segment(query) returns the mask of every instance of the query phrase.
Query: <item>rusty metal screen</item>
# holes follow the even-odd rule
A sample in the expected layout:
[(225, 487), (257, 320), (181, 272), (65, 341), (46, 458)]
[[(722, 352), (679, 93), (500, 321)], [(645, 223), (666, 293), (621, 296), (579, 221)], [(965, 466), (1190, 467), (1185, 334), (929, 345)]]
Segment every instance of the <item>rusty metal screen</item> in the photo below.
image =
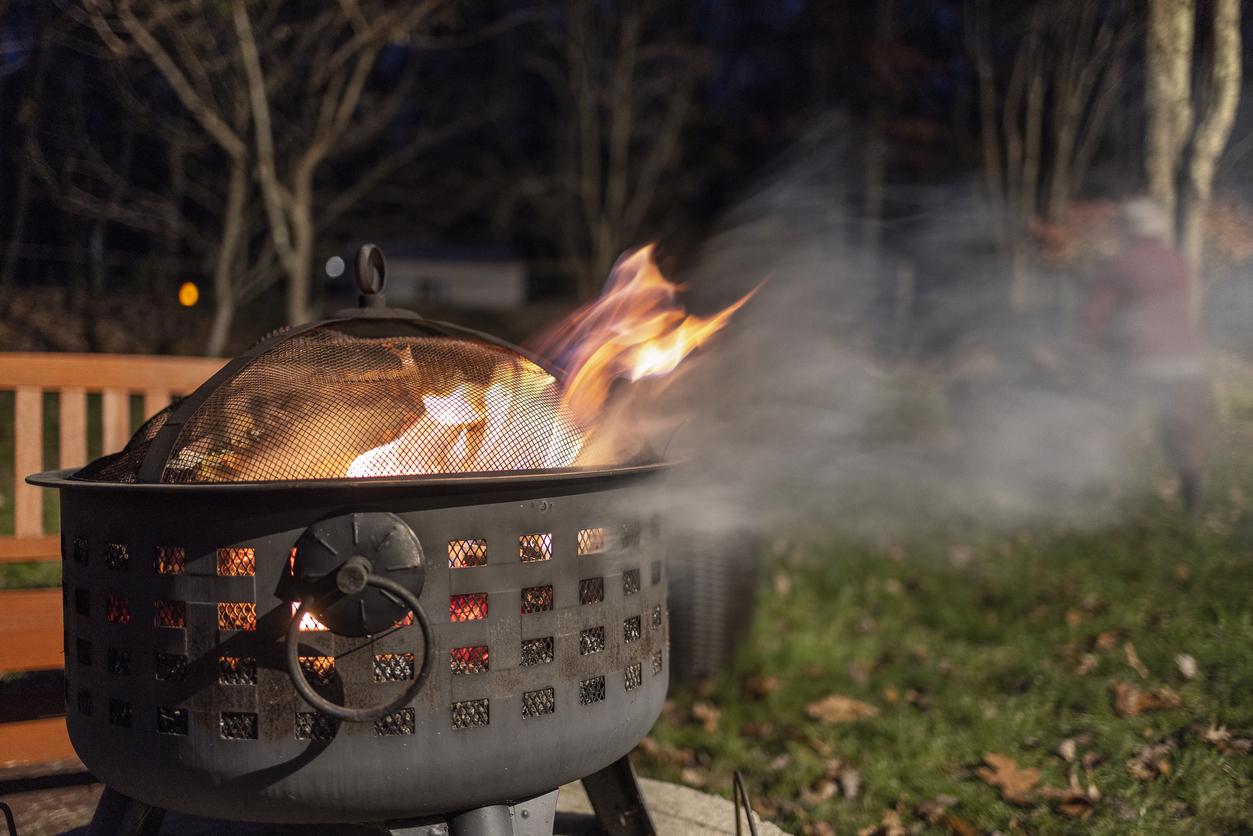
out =
[[(560, 385), (549, 372), (512, 350), (484, 341), (443, 336), (357, 337), (327, 325), (300, 333), (269, 348), (222, 385), (186, 420), (162, 472), (162, 483), (243, 482), (502, 471), (562, 467), (574, 464), (582, 442), (582, 430), (562, 411)], [(89, 465), (78, 477), (101, 481), (133, 482), (150, 445), (177, 403), (148, 421), (122, 452)]]

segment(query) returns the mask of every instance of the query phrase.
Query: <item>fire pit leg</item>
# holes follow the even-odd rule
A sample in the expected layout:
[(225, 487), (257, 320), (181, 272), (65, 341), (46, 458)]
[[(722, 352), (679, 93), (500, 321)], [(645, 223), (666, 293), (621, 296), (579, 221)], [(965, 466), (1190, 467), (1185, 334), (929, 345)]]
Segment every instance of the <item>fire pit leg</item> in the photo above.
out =
[(628, 756), (624, 756), (607, 767), (582, 779), (582, 783), (594, 810), (598, 825), (606, 836), (656, 836), (657, 830), (642, 796), (634, 769)]
[(165, 815), (166, 810), (136, 801), (107, 786), (103, 792), (87, 831), (87, 836), (156, 836), (159, 830)]
[(558, 789), (512, 805), (495, 805), (476, 809), (450, 816), (448, 823), (449, 836), (552, 836), (555, 821)]

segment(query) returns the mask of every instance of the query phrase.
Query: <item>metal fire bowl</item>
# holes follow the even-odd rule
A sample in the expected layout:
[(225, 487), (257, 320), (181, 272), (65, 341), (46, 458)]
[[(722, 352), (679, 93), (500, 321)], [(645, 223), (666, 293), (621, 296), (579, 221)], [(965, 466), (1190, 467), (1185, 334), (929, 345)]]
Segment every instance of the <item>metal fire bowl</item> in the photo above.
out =
[[(626, 754), (648, 733), (663, 705), (668, 682), (666, 575), (652, 485), (664, 465), (606, 469), (245, 484), (104, 484), (74, 480), (70, 471), (43, 472), (28, 481), (61, 490), (68, 730), (84, 764), (107, 785), (144, 803), (192, 814), (264, 822), (360, 822), (422, 816), (526, 798), (595, 772)], [(426, 570), (419, 601), (429, 620), (431, 656), (424, 661), (421, 623), (356, 639), (321, 630), (299, 633), (299, 653), (315, 693), (333, 703), (361, 709), (388, 703), (413, 685), (414, 670), (430, 669), (409, 705), (376, 721), (338, 722), (319, 713), (298, 694), (288, 673), (284, 641), (292, 616), (289, 569), (295, 543), (314, 523), (353, 514), (393, 513), (418, 536)], [(452, 567), (481, 548), (466, 541), (486, 541), (486, 565)], [(542, 535), (552, 535), (548, 559)]]

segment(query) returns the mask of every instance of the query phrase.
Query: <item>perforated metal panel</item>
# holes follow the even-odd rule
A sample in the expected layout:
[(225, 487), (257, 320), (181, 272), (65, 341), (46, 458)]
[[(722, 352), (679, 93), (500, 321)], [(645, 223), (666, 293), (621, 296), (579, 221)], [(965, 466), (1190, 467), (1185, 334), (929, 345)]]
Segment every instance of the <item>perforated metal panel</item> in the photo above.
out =
[(242, 740), (257, 740), (258, 724), (258, 717), (256, 713), (248, 712), (224, 712), (220, 715), (220, 734), (223, 739)]

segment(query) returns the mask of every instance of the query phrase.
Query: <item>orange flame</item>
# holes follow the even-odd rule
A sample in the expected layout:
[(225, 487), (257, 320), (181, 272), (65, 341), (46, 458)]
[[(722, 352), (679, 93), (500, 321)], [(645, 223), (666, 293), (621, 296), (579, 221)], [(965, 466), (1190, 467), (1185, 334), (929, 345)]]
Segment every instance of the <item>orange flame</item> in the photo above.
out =
[(707, 318), (688, 316), (676, 297), (681, 288), (663, 277), (654, 258), (654, 244), (619, 258), (600, 297), (576, 312), (535, 343), (534, 350), (565, 370), (567, 378), (562, 405), (583, 425), (591, 423), (604, 404), (614, 379), (626, 378), (632, 381), (671, 373), (683, 358), (725, 325), (730, 316), (752, 296), (755, 290), (715, 316)]
[(564, 467), (602, 455), (584, 449), (616, 378), (637, 379), (668, 374), (691, 352), (727, 323), (728, 318), (752, 296), (755, 290), (712, 318), (689, 317), (676, 298), (680, 287), (666, 280), (659, 272), (651, 245), (621, 257), (611, 273), (600, 298), (584, 306), (535, 342), (532, 349), (565, 372), (566, 381), (558, 396), (557, 380), (529, 360), (507, 361), (495, 367), (488, 384), (462, 384), (420, 394), (424, 411), (393, 439), (360, 455), (348, 465), (346, 476), (360, 477)]

